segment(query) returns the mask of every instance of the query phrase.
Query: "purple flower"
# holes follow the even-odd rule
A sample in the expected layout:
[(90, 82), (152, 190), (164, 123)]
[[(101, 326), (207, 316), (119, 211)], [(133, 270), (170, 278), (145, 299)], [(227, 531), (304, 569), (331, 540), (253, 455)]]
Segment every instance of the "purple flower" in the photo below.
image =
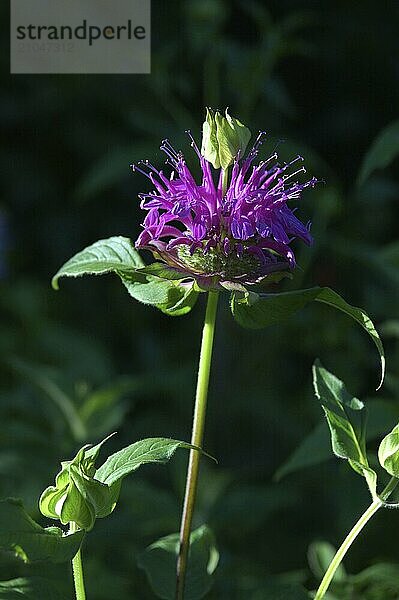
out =
[(276, 153), (257, 165), (252, 164), (257, 156), (265, 134), (261, 132), (246, 158), (235, 160), (224, 193), (223, 188), (223, 170), (218, 173), (202, 155), (190, 134), (191, 144), (198, 156), (202, 172), (202, 181), (198, 184), (189, 169), (181, 152), (176, 152), (168, 141), (164, 140), (161, 146), (173, 171), (169, 177), (145, 160), (131, 167), (149, 177), (154, 189), (150, 193), (140, 194), (142, 208), (148, 212), (143, 223), (143, 230), (136, 242), (137, 249), (150, 249), (156, 258), (194, 278), (210, 278), (214, 283), (229, 281), (251, 284), (256, 283), (273, 273), (294, 269), (296, 263), (291, 244), (296, 237), (308, 244), (313, 243), (309, 230), (309, 224), (305, 226), (295, 215), (289, 204), (300, 197), (303, 190), (316, 184), (316, 177), (301, 184), (296, 177), (306, 171), (303, 166), (296, 167), (304, 160), (299, 156), (289, 163), (280, 165)]

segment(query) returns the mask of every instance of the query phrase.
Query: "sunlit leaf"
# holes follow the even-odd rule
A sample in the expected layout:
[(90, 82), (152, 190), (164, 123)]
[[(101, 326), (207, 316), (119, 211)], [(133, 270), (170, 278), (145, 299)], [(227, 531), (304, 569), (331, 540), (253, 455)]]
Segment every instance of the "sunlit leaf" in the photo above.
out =
[(77, 277), (85, 275), (97, 275), (114, 272), (119, 273), (128, 272), (144, 266), (142, 259), (129, 238), (115, 236), (110, 238), (97, 241), (76, 254), (63, 265), (52, 279), (52, 284), (54, 289), (58, 289), (58, 281), (60, 277)]
[(166, 314), (172, 316), (181, 316), (191, 311), (197, 300), (199, 293), (194, 289), (194, 285), (192, 284), (182, 284), (175, 287), (177, 293), (176, 298), (165, 304), (158, 304), (157, 307)]
[(366, 451), (366, 432), (367, 412), (366, 408), (362, 402), (348, 393), (342, 381), (322, 367), (319, 361), (316, 361), (313, 367), (313, 380), (315, 393), (324, 410), (330, 430), (333, 453), (340, 458), (347, 459), (354, 470), (365, 477), (371, 492), (375, 496), (376, 490), (376, 474), (369, 466)]
[(64, 535), (60, 528), (54, 527), (44, 529), (32, 519), (26, 512), (21, 501), (16, 499), (0, 500), (0, 548), (17, 551), (17, 554), (29, 562), (38, 561), (65, 562), (71, 560), (78, 550), (84, 537), (84, 531), (79, 531), (72, 534)]
[(179, 447), (189, 449), (193, 446), (184, 442), (167, 438), (148, 438), (143, 440), (136, 442), (111, 455), (97, 471), (95, 476), (97, 480), (106, 484), (111, 485), (135, 471), (144, 464), (151, 463), (167, 463)]
[(379, 461), (382, 467), (392, 476), (399, 477), (399, 423), (393, 429), (382, 441), (379, 447), (378, 454)]
[[(140, 256), (129, 238), (115, 236), (110, 238), (98, 241), (75, 255), (62, 266), (53, 278), (52, 283), (54, 289), (58, 289), (58, 282), (60, 277), (79, 277), (85, 275), (98, 275), (110, 273), (114, 273), (118, 275), (130, 295), (136, 300), (143, 303), (156, 306), (169, 315), (180, 316), (190, 311), (197, 298), (197, 293), (193, 288), (182, 285), (178, 281), (174, 281), (175, 277), (160, 277), (160, 272), (156, 271), (156, 276), (151, 274), (151, 264), (146, 270)], [(166, 267), (160, 267), (163, 274)]]
[(118, 273), (129, 294), (136, 300), (145, 304), (156, 305), (170, 304), (174, 305), (178, 300), (181, 297), (177, 288), (172, 282), (148, 275), (139, 271), (132, 270)]

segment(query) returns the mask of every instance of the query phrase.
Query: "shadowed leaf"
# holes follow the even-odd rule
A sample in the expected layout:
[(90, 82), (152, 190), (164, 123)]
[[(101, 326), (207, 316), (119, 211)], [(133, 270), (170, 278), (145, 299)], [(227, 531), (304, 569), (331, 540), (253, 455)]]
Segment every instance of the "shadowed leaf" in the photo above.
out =
[[(204, 525), (191, 533), (190, 540), (189, 562), (186, 577), (185, 600), (199, 600), (205, 596), (211, 588), (213, 583), (213, 574), (218, 564), (219, 556), (212, 531)], [(154, 592), (158, 597), (167, 600), (175, 600), (176, 576), (176, 562), (179, 546), (179, 534), (173, 534), (159, 540), (148, 547), (138, 560), (138, 566), (145, 571)]]
[(384, 349), (378, 333), (373, 323), (366, 313), (362, 309), (349, 305), (338, 293), (327, 287), (315, 287), (308, 289), (273, 294), (239, 293), (233, 293), (231, 300), (231, 309), (234, 317), (238, 323), (244, 327), (256, 329), (273, 325), (288, 318), (311, 302), (315, 301), (327, 304), (348, 315), (364, 329), (372, 339), (380, 355), (381, 367), (381, 379), (379, 384), (381, 388), (385, 373), (385, 358)]
[(362, 185), (374, 170), (386, 168), (399, 154), (399, 120), (396, 120), (384, 128), (375, 139), (363, 160), (358, 179), (358, 185)]

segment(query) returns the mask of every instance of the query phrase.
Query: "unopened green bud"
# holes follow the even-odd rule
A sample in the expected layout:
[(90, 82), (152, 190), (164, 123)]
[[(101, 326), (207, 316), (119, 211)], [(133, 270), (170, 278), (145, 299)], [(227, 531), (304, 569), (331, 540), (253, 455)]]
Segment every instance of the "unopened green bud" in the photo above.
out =
[(96, 518), (105, 517), (113, 511), (119, 495), (120, 483), (109, 486), (95, 479), (95, 461), (98, 456), (101, 447), (104, 441), (94, 447), (84, 446), (71, 461), (65, 461), (61, 463), (61, 470), (56, 477), (55, 486), (50, 486), (42, 493), (39, 503), (40, 510), (44, 516), (61, 521), (64, 525), (73, 522), (81, 529), (89, 531), (94, 525)]
[(218, 111), (215, 112), (207, 108), (206, 111), (206, 119), (203, 125), (203, 134), (201, 152), (205, 159), (209, 161), (216, 169), (221, 168), (225, 170), (230, 166), (237, 157), (242, 157), (245, 151), (251, 136), (250, 130), (246, 127), (237, 119), (228, 114), (227, 108), (224, 116)]

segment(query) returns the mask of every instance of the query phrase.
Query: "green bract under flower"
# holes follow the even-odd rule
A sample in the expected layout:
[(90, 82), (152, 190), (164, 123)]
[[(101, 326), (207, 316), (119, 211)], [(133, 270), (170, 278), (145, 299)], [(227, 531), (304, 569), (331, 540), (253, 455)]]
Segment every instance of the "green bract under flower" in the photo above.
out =
[(245, 279), (249, 273), (258, 272), (260, 268), (260, 262), (256, 256), (244, 252), (242, 256), (238, 258), (235, 254), (226, 255), (213, 248), (205, 254), (202, 249), (197, 248), (192, 254), (186, 244), (176, 248), (178, 257), (183, 264), (200, 274), (210, 277), (223, 273), (225, 280), (236, 279), (242, 277)]

